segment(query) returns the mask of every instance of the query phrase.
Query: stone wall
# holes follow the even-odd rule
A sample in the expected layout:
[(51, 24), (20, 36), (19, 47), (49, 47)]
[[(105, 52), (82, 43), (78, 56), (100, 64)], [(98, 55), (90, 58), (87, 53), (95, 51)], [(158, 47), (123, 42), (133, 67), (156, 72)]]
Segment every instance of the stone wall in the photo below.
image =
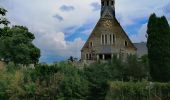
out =
[[(84, 56), (89, 53), (93, 53), (97, 55), (98, 54), (119, 54), (120, 52), (124, 54), (134, 54), (136, 53), (136, 49), (127, 35), (119, 23), (116, 18), (114, 18), (110, 20), (108, 19), (100, 19), (90, 36), (89, 38), (82, 49), (81, 54), (81, 58), (83, 61), (86, 57)], [(101, 44), (101, 36), (102, 34), (107, 35), (114, 35), (115, 38), (115, 42), (112, 44)], [(111, 26), (109, 27), (105, 26), (105, 24), (108, 20), (110, 21), (109, 25)], [(90, 45), (91, 41), (93, 44), (93, 45), (91, 48)], [(127, 42), (127, 46), (125, 46), (125, 41)], [(96, 56), (95, 57), (96, 59)]]

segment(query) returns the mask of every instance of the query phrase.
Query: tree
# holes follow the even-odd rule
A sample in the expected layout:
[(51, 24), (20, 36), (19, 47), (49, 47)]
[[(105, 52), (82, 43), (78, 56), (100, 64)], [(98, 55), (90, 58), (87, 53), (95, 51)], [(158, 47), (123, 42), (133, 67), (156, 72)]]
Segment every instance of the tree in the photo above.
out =
[(90, 64), (92, 65), (88, 66), (84, 69), (87, 80), (90, 82), (90, 94), (88, 99), (91, 100), (104, 100), (106, 95), (108, 86), (107, 87), (107, 82), (109, 81), (122, 80), (123, 78), (123, 73), (124, 65), (122, 61), (115, 56), (114, 55), (113, 59), (105, 63), (99, 62), (98, 62), (94, 64)]
[(136, 55), (129, 55), (127, 58), (127, 60), (125, 68), (125, 74), (129, 81), (129, 78), (131, 80), (132, 79), (136, 81), (142, 80), (141, 79), (146, 77), (147, 75), (147, 71), (146, 67), (142, 61), (139, 61)]
[(74, 60), (73, 56), (70, 56), (68, 60), (69, 61), (73, 62)]
[(60, 63), (58, 67), (60, 73), (62, 73), (63, 77), (63, 78), (60, 83), (59, 86), (58, 94), (59, 94), (56, 99), (59, 100), (87, 100), (87, 99), (89, 92), (89, 84), (88, 80), (86, 80), (84, 72), (82, 69), (77, 69), (79, 68), (74, 67), (71, 65), (64, 63)]
[[(2, 24), (6, 26), (10, 23), (9, 22), (6, 18), (2, 17), (0, 17), (0, 26)], [(0, 15), (5, 16), (7, 11), (8, 10), (6, 10), (2, 8), (0, 8)]]
[(170, 81), (170, 30), (168, 22), (165, 16), (159, 17), (158, 17), (154, 14), (152, 14), (149, 19), (147, 32), (148, 36), (148, 40), (147, 44), (148, 50), (148, 54), (150, 70), (150, 74), (154, 81), (161, 81), (167, 82), (165, 81)]
[(0, 17), (0, 25), (4, 25), (6, 27), (0, 28), (0, 60), (2, 60), (6, 62), (12, 61), (17, 64), (34, 64), (38, 62), (39, 60), (40, 54), (40, 50), (34, 46), (32, 42), (35, 38), (33, 34), (30, 32), (29, 32), (27, 28), (22, 26), (14, 26), (11, 28), (6, 26), (10, 23), (9, 22), (6, 18), (3, 17), (6, 15), (7, 10), (0, 8), (0, 15), (2, 15), (2, 17)]
[(35, 38), (33, 34), (25, 27), (21, 26), (13, 26), (12, 28), (6, 27), (1, 30), (0, 37), (0, 47), (1, 45), (0, 52), (0, 58), (4, 60), (5, 62), (9, 62), (12, 61), (17, 64), (34, 64), (38, 62), (39, 60), (40, 54), (40, 50), (36, 47), (34, 46), (32, 42)]

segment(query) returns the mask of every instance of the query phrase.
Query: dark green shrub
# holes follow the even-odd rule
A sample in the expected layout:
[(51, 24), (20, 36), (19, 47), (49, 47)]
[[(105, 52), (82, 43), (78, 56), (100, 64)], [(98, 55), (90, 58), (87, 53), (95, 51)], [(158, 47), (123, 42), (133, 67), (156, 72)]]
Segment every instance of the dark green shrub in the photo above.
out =
[(58, 99), (71, 100), (81, 100), (79, 99), (83, 100), (87, 99), (89, 91), (89, 83), (85, 78), (85, 76), (83, 70), (77, 68), (73, 66), (64, 64), (65, 63), (61, 63), (59, 68), (59, 72), (62, 73), (63, 77), (63, 81), (62, 79), (59, 87), (59, 94)]

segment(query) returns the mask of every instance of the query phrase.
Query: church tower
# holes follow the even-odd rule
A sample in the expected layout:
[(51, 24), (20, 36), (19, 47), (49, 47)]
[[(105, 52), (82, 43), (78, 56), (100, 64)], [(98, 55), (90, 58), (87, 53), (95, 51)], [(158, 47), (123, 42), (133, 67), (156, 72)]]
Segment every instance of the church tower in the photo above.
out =
[(101, 18), (102, 18), (106, 17), (106, 16), (105, 16), (108, 12), (110, 16), (108, 16), (109, 17), (115, 17), (115, 0), (101, 0)]
[(118, 57), (126, 58), (128, 54), (136, 54), (136, 48), (131, 41), (126, 33), (121, 26), (116, 18), (115, 9), (115, 0), (101, 0), (101, 14), (100, 18), (92, 32), (89, 37), (82, 49), (81, 52), (81, 60), (86, 61), (106, 60), (111, 59), (115, 55)]

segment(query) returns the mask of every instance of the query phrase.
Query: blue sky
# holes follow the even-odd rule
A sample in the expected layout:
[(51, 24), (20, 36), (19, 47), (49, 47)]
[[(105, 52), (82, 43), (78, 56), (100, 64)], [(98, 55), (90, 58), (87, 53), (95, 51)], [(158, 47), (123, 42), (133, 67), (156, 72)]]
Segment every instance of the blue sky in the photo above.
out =
[[(41, 49), (41, 56), (40, 61), (43, 62), (50, 63), (58, 61), (65, 60), (70, 56), (74, 56), (75, 57), (80, 58), (80, 50), (84, 44), (100, 17), (100, 0), (0, 0), (0, 6), (8, 10), (7, 17), (11, 24), (12, 25), (22, 25), (28, 27), (31, 32), (36, 36), (34, 43), (37, 47)], [(146, 41), (145, 35), (146, 33), (146, 29), (148, 18), (151, 13), (155, 12), (159, 16), (165, 15), (170, 22), (170, 0), (116, 0), (116, 16), (118, 20), (132, 41), (133, 42), (141, 42)]]

